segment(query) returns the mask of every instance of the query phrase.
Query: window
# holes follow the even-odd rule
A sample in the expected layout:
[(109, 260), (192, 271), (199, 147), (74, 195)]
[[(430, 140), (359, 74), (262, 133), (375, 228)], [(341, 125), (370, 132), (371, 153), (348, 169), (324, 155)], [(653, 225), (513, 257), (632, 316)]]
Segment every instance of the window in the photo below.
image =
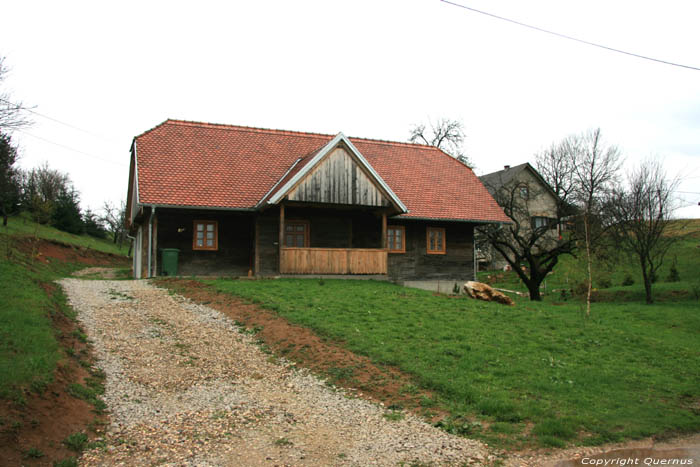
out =
[(528, 187), (523, 185), (519, 187), (520, 197), (525, 200), (528, 200), (529, 198), (529, 191)]
[(556, 219), (539, 216), (535, 216), (531, 218), (531, 225), (533, 229), (547, 228), (552, 229), (556, 229), (557, 225)]
[(388, 226), (387, 231), (387, 245), (389, 253), (405, 253), (405, 230), (404, 226)]
[(309, 225), (308, 221), (286, 221), (284, 226), (285, 234), (284, 247), (308, 247), (309, 243)]
[(218, 250), (218, 225), (217, 221), (204, 221), (196, 220), (194, 223), (193, 250)]
[(446, 245), (445, 229), (441, 228), (427, 227), (427, 243), (426, 252), (429, 254), (446, 254)]

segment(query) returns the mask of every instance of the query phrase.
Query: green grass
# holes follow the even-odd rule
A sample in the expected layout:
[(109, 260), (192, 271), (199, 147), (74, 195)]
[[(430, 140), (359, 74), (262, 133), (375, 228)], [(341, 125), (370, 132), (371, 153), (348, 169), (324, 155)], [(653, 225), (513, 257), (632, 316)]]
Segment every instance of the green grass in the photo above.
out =
[[(220, 280), (206, 281), (222, 292), (231, 293), (275, 312), (382, 364), (394, 365), (414, 376), (417, 385), (436, 392), (440, 405), (453, 414), (441, 424), (449, 431), (480, 437), (505, 448), (521, 447), (535, 440), (539, 445), (593, 444), (658, 434), (700, 431), (700, 313), (696, 300), (668, 302), (648, 306), (636, 301), (597, 304), (594, 316), (585, 320), (580, 302), (538, 303), (518, 299), (516, 307), (446, 297), (376, 281), (326, 280), (321, 287), (317, 280), (282, 279), (253, 281)], [(482, 430), (477, 420), (497, 424), (498, 430)], [(534, 427), (529, 437), (522, 433), (526, 422)]]
[[(51, 315), (60, 312), (71, 318), (74, 314), (60, 288), (52, 282), (86, 266), (56, 261), (45, 263), (31, 258), (14, 248), (13, 241), (18, 237), (34, 231), (35, 225), (23, 217), (12, 217), (7, 228), (0, 226), (0, 285), (0, 340), (0, 398), (12, 399), (19, 403), (24, 402), (23, 390), (29, 388), (40, 392), (52, 381), (57, 362), (63, 357), (53, 329)], [(55, 241), (64, 241), (77, 246), (87, 246), (91, 240), (69, 235), (41, 225), (37, 231), (40, 237)], [(103, 241), (101, 251), (109, 250), (109, 242)]]
[(86, 235), (76, 235), (61, 231), (47, 225), (36, 224), (27, 213), (14, 216), (10, 216), (7, 227), (0, 227), (0, 233), (21, 236), (35, 236), (45, 239), (67, 244), (122, 256), (126, 256), (129, 246), (128, 242), (124, 242), (121, 249), (109, 239), (100, 239)]
[[(680, 237), (666, 255), (656, 281), (652, 288), (654, 299), (667, 300), (669, 291), (684, 291), (692, 296), (694, 288), (700, 291), (700, 219), (676, 220), (669, 228), (669, 233)], [(621, 253), (614, 256), (609, 253), (605, 257), (593, 259), (593, 287), (597, 289), (609, 289), (618, 292), (617, 298), (639, 300), (640, 293), (643, 300), (643, 283), (640, 269), (636, 259)], [(585, 253), (580, 251), (577, 258), (567, 255), (560, 256), (558, 265), (541, 286), (542, 292), (552, 292), (545, 296), (545, 300), (561, 301), (561, 289), (575, 289), (583, 287), (587, 280), (587, 271)], [(514, 272), (490, 271), (481, 271), (478, 275), (479, 279), (494, 286), (522, 292), (528, 291)], [(680, 282), (668, 282), (671, 268), (675, 262), (680, 278)], [(635, 282), (630, 286), (622, 286), (627, 276)]]
[(41, 286), (42, 282), (51, 279), (51, 272), (43, 270), (30, 271), (23, 264), (11, 263), (0, 258), (0, 283), (13, 285), (9, 287), (2, 287), (0, 294), (0, 398), (20, 396), (19, 387), (35, 384), (46, 384), (52, 380), (53, 371), (57, 362), (61, 357), (51, 324), (49, 313), (53, 311), (56, 304), (55, 300), (64, 301), (59, 291), (54, 297), (49, 297)]
[(81, 432), (77, 432), (68, 436), (62, 443), (71, 450), (79, 453), (84, 450), (88, 442), (88, 438), (86, 434)]

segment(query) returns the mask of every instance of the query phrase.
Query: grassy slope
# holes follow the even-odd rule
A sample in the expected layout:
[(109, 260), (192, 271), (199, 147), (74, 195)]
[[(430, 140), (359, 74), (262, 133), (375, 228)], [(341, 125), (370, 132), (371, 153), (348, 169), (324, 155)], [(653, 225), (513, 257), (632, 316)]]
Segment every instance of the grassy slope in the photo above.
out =
[[(568, 443), (596, 444), (609, 441), (700, 430), (700, 322), (699, 303), (689, 290), (700, 273), (698, 249), (700, 222), (691, 224), (694, 233), (675, 246), (670, 257), (677, 256), (682, 282), (657, 284), (658, 304), (644, 306), (642, 286), (614, 287), (599, 297), (607, 301), (594, 304), (592, 318), (584, 320), (582, 303), (574, 300), (556, 304), (556, 295), (541, 304), (520, 299), (514, 308), (434, 295), (426, 292), (370, 281), (301, 280), (287, 279), (271, 281), (210, 281), (219, 290), (237, 295), (280, 313), (291, 321), (312, 328), (320, 334), (345, 343), (347, 347), (378, 362), (395, 365), (412, 374), (421, 385), (436, 390), (453, 417), (444, 424), (448, 430), (476, 436), (505, 447), (523, 447), (535, 439), (539, 445), (563, 446)], [(575, 261), (565, 262), (549, 282), (559, 286), (579, 268)], [(610, 273), (614, 284), (634, 268), (623, 263)], [(474, 416), (483, 417), (483, 426), (473, 423)]]
[[(676, 221), (669, 232), (680, 237), (666, 256), (658, 276), (658, 281), (653, 287), (653, 291), (658, 290), (662, 293), (672, 290), (690, 291), (695, 287), (700, 287), (700, 219)], [(621, 254), (617, 257), (596, 258), (593, 266), (594, 288), (605, 288), (607, 281), (612, 287), (610, 291), (627, 292), (635, 301), (639, 293), (643, 293), (641, 272), (635, 258)], [(584, 253), (583, 252), (576, 258), (566, 255), (560, 257), (559, 263), (552, 274), (546, 279), (546, 289), (575, 289), (577, 285), (585, 283), (587, 277)], [(527, 292), (526, 288), (514, 272), (504, 273), (497, 271), (484, 271), (479, 273), (479, 279), (495, 286)], [(674, 261), (679, 272), (681, 282), (667, 283), (671, 267)], [(622, 286), (623, 280), (629, 276), (635, 281), (633, 286)], [(551, 298), (558, 299), (560, 294), (555, 293)]]
[(512, 447), (526, 443), (525, 422), (532, 422), (540, 444), (557, 446), (575, 440), (591, 444), (655, 434), (700, 430), (700, 417), (691, 408), (700, 398), (700, 319), (697, 302), (671, 303), (649, 307), (636, 303), (600, 305), (594, 319), (584, 320), (578, 303), (555, 305), (521, 301), (513, 308), (433, 295), (429, 293), (371, 281), (325, 281), (287, 279), (272, 281), (213, 281), (216, 287), (273, 309), (293, 322), (313, 328), (320, 334), (346, 343), (347, 347), (378, 362), (395, 365), (415, 376), (420, 385), (436, 390), (457, 421), (461, 415), (482, 414), (498, 431), (513, 433), (505, 442), (492, 430), (464, 429), (474, 435)]
[[(53, 281), (85, 266), (54, 261), (47, 263), (32, 259), (13, 248), (12, 239), (19, 235), (38, 233), (38, 237), (84, 247), (89, 246), (100, 251), (115, 253), (115, 249), (111, 242), (70, 235), (45, 226), (37, 226), (25, 218), (11, 218), (7, 228), (0, 226), (0, 283), (4, 285), (0, 289), (0, 397), (21, 398), (21, 389), (29, 387), (39, 389), (52, 379), (57, 362), (61, 357), (51, 321), (50, 314), (58, 310), (70, 314), (60, 287), (49, 294)], [(11, 251), (8, 260), (8, 247)]]
[(61, 231), (47, 225), (41, 225), (32, 221), (29, 215), (23, 213), (22, 215), (10, 217), (7, 227), (0, 227), (0, 233), (5, 234), (36, 237), (59, 242), (65, 244), (77, 246), (107, 253), (126, 256), (128, 249), (128, 242), (123, 243), (122, 248), (107, 239), (99, 239), (85, 235), (76, 235)]

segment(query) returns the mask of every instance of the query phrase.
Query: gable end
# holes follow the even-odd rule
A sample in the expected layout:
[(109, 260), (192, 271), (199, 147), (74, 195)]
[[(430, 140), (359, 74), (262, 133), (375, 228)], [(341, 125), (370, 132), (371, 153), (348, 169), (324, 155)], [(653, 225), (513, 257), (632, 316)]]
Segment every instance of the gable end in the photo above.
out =
[(345, 147), (341, 143), (333, 150), (304, 178), (287, 194), (288, 200), (293, 201), (383, 207), (387, 207), (391, 205), (390, 201)]

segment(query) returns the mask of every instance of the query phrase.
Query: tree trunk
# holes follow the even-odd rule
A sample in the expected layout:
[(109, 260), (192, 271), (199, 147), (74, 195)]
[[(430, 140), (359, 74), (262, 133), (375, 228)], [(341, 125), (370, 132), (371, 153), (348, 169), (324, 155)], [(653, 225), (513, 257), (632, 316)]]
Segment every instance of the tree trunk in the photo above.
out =
[(7, 210), (3, 207), (1, 208), (0, 208), (2, 212), (3, 222), (3, 226), (7, 226), (8, 222), (8, 217)]
[(652, 285), (651, 278), (649, 277), (645, 277), (644, 279), (645, 293), (646, 303), (649, 304), (653, 304), (652, 291)]
[(531, 283), (526, 283), (527, 286), (529, 291), (530, 299), (532, 301), (541, 301), (542, 299), (540, 292), (539, 283), (535, 284)]
[(652, 283), (651, 272), (647, 270), (646, 259), (641, 260), (643, 280), (645, 289), (645, 298), (647, 304), (653, 304), (652, 291)]
[(587, 289), (586, 312), (586, 316), (589, 317), (590, 315), (590, 308), (592, 288), (592, 262), (591, 258), (590, 245), (590, 234), (589, 219), (587, 215), (584, 218), (585, 240), (586, 246), (587, 262), (588, 278)]

